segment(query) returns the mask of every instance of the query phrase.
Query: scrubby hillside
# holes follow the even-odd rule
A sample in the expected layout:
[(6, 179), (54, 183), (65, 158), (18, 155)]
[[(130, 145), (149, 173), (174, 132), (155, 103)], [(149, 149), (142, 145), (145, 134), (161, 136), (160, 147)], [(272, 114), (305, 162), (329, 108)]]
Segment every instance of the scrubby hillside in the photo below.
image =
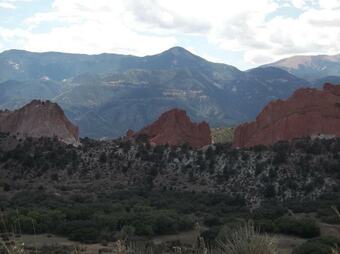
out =
[(199, 150), (184, 146), (177, 147), (159, 146), (152, 147), (141, 138), (134, 143), (122, 140), (108, 141), (82, 140), (82, 146), (76, 147), (62, 143), (55, 139), (44, 138), (20, 140), (3, 133), (0, 139), (0, 207), (3, 211), (8, 224), (16, 224), (19, 220), (22, 233), (51, 233), (66, 236), (70, 239), (85, 242), (109, 241), (129, 232), (136, 236), (152, 236), (179, 232), (193, 228), (196, 221), (210, 228), (205, 234), (206, 239), (214, 239), (221, 225), (245, 219), (252, 218), (269, 232), (281, 232), (306, 237), (314, 236), (320, 234), (314, 222), (306, 221), (301, 222), (281, 217), (290, 209), (295, 212), (314, 212), (322, 221), (334, 222), (334, 213), (330, 210), (331, 205), (340, 206), (339, 184), (339, 161), (340, 139), (316, 140), (307, 139), (296, 140), (291, 143), (279, 143), (267, 148), (260, 146), (249, 149), (234, 150), (230, 144), (218, 144)]
[[(158, 146), (152, 147), (148, 144), (142, 142), (132, 143), (128, 141), (96, 141), (88, 139), (82, 140), (82, 146), (78, 148), (62, 144), (54, 140), (46, 139), (28, 139), (18, 143), (15, 149), (8, 151), (1, 151), (1, 170), (2, 180), (14, 191), (28, 188), (38, 188), (42, 185), (52, 190), (64, 186), (75, 191), (105, 192), (125, 188), (145, 188), (151, 190), (164, 190), (226, 193), (232, 196), (239, 196), (249, 205), (259, 204), (263, 200), (274, 198), (281, 201), (296, 198), (303, 200), (315, 198), (337, 186), (339, 162), (340, 139), (321, 140), (317, 139), (313, 140), (309, 139), (297, 140), (291, 143), (278, 143), (269, 148), (259, 146), (249, 149), (242, 149), (238, 150), (231, 148), (230, 144), (217, 144), (201, 150), (194, 150), (186, 146), (172, 148), (167, 146)], [(2, 142), (8, 143), (9, 136), (4, 136)]]

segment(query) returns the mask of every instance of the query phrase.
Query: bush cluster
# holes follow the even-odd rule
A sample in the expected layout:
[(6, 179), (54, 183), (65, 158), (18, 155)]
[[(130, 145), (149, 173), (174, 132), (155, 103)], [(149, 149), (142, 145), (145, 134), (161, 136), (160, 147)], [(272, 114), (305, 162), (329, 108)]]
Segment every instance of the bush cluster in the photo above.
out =
[(297, 236), (305, 238), (311, 238), (316, 237), (320, 235), (320, 227), (314, 219), (310, 218), (296, 218), (289, 216), (283, 216), (274, 220), (264, 219), (256, 221), (256, 225), (260, 230), (264, 232), (279, 233)]

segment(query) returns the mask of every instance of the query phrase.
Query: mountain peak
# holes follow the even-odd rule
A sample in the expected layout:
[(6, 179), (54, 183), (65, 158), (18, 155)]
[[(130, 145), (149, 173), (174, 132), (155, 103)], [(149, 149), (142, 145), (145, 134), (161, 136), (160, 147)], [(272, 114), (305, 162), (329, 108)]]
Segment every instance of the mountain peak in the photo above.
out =
[(168, 49), (168, 50), (161, 52), (163, 53), (158, 54), (158, 56), (164, 56), (179, 59), (179, 58), (186, 59), (196, 59), (205, 60), (197, 55), (194, 54), (182, 47), (176, 46), (171, 48)]
[(191, 52), (184, 48), (179, 46), (175, 46), (175, 47), (170, 48), (162, 53), (169, 53), (174, 55), (187, 54), (194, 55)]
[(273, 63), (268, 64), (264, 65), (266, 67), (271, 66), (280, 68), (285, 70), (289, 72), (298, 77), (310, 80), (318, 79), (327, 76), (338, 76), (340, 68), (340, 54), (335, 55), (300, 55), (294, 56), (287, 58), (282, 59)]

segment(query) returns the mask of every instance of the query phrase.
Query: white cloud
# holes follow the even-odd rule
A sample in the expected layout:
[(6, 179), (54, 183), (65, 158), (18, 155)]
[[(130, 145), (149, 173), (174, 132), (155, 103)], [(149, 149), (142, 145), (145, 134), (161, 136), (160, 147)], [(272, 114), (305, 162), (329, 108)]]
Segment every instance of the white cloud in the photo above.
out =
[[(91, 1), (85, 0), (80, 1), (60, 0), (56, 0), (53, 4), (53, 8), (50, 12), (38, 13), (24, 21), (30, 30), (29, 34), (25, 36), (25, 49), (36, 51), (58, 51), (80, 53), (88, 53), (93, 54), (106, 52), (110, 52), (141, 55), (158, 53), (176, 44), (176, 40), (174, 36), (165, 35), (161, 36), (150, 33), (140, 33), (129, 23), (127, 13), (125, 9), (124, 1), (117, 0), (112, 5), (112, 1), (102, 0)], [(41, 33), (37, 32), (32, 32), (42, 24), (59, 24), (55, 22), (61, 23), (61, 25), (55, 25), (50, 31)]]
[(211, 62), (218, 63), (223, 63), (224, 61), (223, 59), (219, 58), (220, 57), (214, 55), (214, 56), (206, 52), (202, 54), (202, 53), (197, 51), (194, 47), (189, 46), (189, 47), (185, 48), (188, 50), (192, 53), (198, 55), (203, 58)]
[[(223, 50), (243, 53), (246, 64), (260, 64), (295, 54), (335, 53), (340, 52), (340, 46), (338, 42), (340, 38), (340, 0), (258, 0), (254, 1), (244, 0), (170, 0), (95, 0), (54, 0), (51, 11), (38, 13), (24, 21), (20, 28), (13, 30), (0, 29), (0, 36), (8, 41), (14, 40), (23, 42), (21, 46), (28, 50), (41, 51), (59, 51), (89, 53), (114, 52), (142, 55), (156, 53), (177, 44), (181, 37), (186, 36), (195, 40), (197, 34), (206, 38), (210, 44)], [(283, 7), (288, 7), (299, 10), (300, 15), (280, 14), (274, 14)], [(39, 29), (41, 25), (52, 26), (50, 30), (41, 33)], [(207, 52), (196, 52), (202, 55), (214, 59), (207, 48)], [(0, 1), (0, 3), (14, 4), (16, 0)]]
[(319, 0), (319, 5), (321, 9), (335, 9), (340, 7), (340, 0)]
[[(244, 0), (232, 1), (212, 0), (208, 1), (196, 0), (187, 0), (184, 5), (180, 0), (167, 1), (163, 0), (151, 0), (140, 2), (130, 0), (129, 5), (135, 28), (141, 31), (151, 29), (156, 33), (189, 34), (199, 34), (207, 37), (210, 42), (227, 51), (243, 51), (246, 63), (255, 65), (296, 54), (334, 53), (340, 51), (338, 44), (340, 18), (340, 10), (335, 9), (339, 0), (294, 0), (281, 3), (271, 0), (262, 0), (252, 1)], [(267, 16), (288, 3), (303, 12), (299, 17), (279, 16), (268, 20)], [(201, 56), (210, 54), (201, 51)], [(147, 28), (143, 30), (144, 24)]]
[(94, 54), (106, 52), (110, 52), (139, 55), (150, 54), (154, 54), (173, 46), (175, 43), (175, 39), (170, 37), (161, 38), (136, 34), (126, 30), (118, 24), (113, 24), (109, 27), (104, 27), (90, 21), (89, 21), (81, 25), (76, 24), (69, 27), (55, 28), (49, 33), (30, 35), (26, 43), (26, 48), (35, 51), (57, 51)]
[(0, 8), (7, 9), (11, 9), (13, 10), (17, 8), (17, 4), (25, 2), (30, 2), (33, 0), (0, 0)]
[[(262, 40), (268, 42), (269, 46), (262, 50), (258, 48), (250, 47), (246, 52), (246, 57), (255, 63), (260, 63), (262, 62), (255, 59), (261, 55), (268, 58), (277, 59), (297, 54), (318, 54), (323, 53), (334, 54), (340, 52), (340, 46), (337, 42), (339, 41), (340, 11), (338, 10), (318, 10), (314, 9), (305, 12), (297, 18), (289, 18), (277, 17), (263, 25), (265, 33)], [(262, 32), (258, 31), (254, 33), (258, 35)]]
[(16, 9), (16, 6), (15, 5), (11, 3), (6, 1), (7, 2), (3, 1), (0, 1), (0, 8), (7, 9)]
[(307, 1), (305, 0), (292, 0), (291, 2), (292, 6), (297, 7), (295, 8), (301, 9), (305, 8), (307, 5)]

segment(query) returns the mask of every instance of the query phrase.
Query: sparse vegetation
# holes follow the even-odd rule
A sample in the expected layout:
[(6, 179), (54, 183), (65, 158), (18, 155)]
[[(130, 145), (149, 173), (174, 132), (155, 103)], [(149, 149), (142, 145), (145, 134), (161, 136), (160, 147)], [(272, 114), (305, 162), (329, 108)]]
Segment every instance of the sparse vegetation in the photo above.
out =
[(219, 243), (223, 252), (223, 253), (234, 254), (272, 254), (276, 253), (277, 249), (276, 243), (275, 239), (266, 235), (263, 235), (259, 233), (251, 222), (249, 222), (231, 231), (229, 235), (223, 236)]
[[(319, 221), (335, 223), (339, 220), (330, 207), (340, 207), (340, 190), (338, 186), (339, 172), (333, 168), (338, 162), (340, 142), (338, 139), (324, 140), (312, 139), (296, 140), (291, 143), (279, 143), (272, 147), (257, 147), (237, 150), (232, 148), (230, 144), (216, 144), (201, 150), (195, 150), (185, 145), (179, 147), (159, 146), (153, 147), (141, 140), (135, 143), (122, 140), (112, 141), (97, 141), (89, 139), (82, 140), (82, 146), (77, 148), (60, 143), (56, 139), (22, 139), (10, 150), (0, 150), (0, 169), (2, 173), (0, 207), (4, 212), (6, 223), (12, 223), (16, 220), (20, 221), (22, 233), (33, 234), (32, 221), (34, 224), (36, 233), (51, 233), (86, 243), (95, 242), (108, 242), (119, 239), (135, 239), (141, 237), (145, 239), (157, 235), (176, 233), (191, 229), (196, 221), (209, 228), (201, 234), (211, 244), (225, 225), (230, 226), (241, 220), (254, 219), (255, 232), (268, 233), (281, 233), (308, 238), (320, 236), (320, 228), (313, 218), (307, 214), (314, 214)], [(287, 212), (289, 208), (294, 213), (303, 214), (296, 218)], [(1, 139), (7, 139), (8, 135), (3, 135)], [(321, 148), (316, 149), (315, 144)]]

